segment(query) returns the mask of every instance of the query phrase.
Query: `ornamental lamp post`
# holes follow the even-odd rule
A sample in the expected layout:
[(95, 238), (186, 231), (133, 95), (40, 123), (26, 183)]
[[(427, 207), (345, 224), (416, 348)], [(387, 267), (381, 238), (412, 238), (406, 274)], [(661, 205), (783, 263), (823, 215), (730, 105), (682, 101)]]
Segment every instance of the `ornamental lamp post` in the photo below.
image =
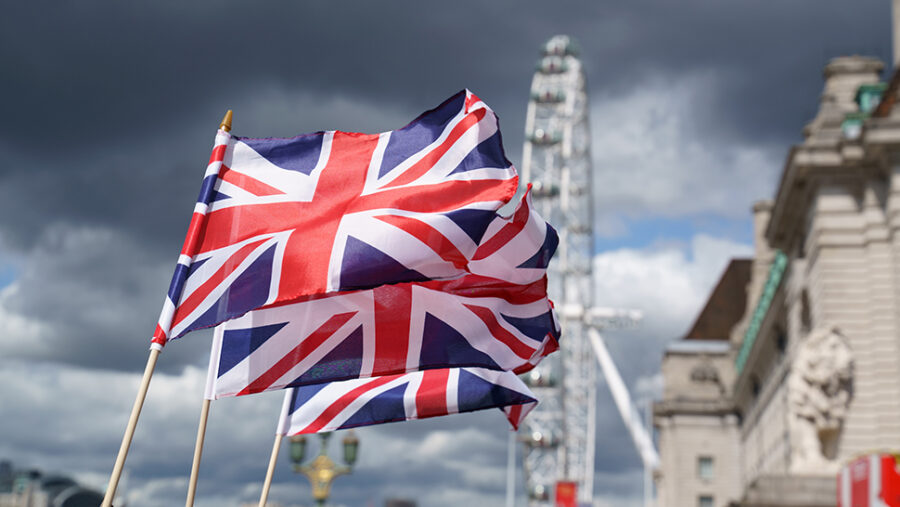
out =
[(355, 435), (351, 429), (342, 440), (344, 455), (344, 461), (351, 467), (354, 465), (357, 459), (357, 455), (359, 446), (359, 440)]
[(350, 474), (358, 456), (359, 439), (350, 430), (342, 441), (343, 447), (343, 456), (346, 466), (337, 464), (327, 455), (327, 448), (331, 433), (320, 433), (320, 447), (319, 454), (307, 465), (302, 465), (305, 455), (307, 440), (304, 435), (295, 435), (290, 438), (290, 456), (293, 463), (293, 469), (295, 473), (301, 473), (309, 479), (312, 490), (312, 495), (318, 506), (324, 507), (330, 495), (331, 484), (337, 476)]

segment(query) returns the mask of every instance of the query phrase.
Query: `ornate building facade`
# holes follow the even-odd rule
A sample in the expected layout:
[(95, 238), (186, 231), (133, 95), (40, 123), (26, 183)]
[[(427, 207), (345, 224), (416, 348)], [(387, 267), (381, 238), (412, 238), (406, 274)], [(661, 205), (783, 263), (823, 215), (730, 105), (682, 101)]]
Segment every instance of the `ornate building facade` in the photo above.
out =
[(664, 395), (653, 407), (662, 463), (656, 475), (659, 507), (782, 506), (836, 506), (836, 475), (841, 465), (857, 455), (875, 451), (900, 451), (900, 227), (900, 106), (894, 107), (900, 77), (896, 74), (889, 85), (878, 81), (884, 65), (876, 59), (854, 56), (833, 59), (824, 69), (825, 84), (818, 113), (804, 130), (805, 141), (789, 150), (774, 199), (754, 205), (755, 250), (753, 259), (732, 261), (688, 335), (668, 347), (663, 360)]

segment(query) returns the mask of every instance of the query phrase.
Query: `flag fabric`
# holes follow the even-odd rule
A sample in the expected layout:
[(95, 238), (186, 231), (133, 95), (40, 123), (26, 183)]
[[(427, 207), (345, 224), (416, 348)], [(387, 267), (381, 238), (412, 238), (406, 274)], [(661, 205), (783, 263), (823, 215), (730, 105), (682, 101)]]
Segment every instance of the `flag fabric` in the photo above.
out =
[(260, 309), (217, 326), (212, 348), (206, 398), (213, 399), (297, 386), (450, 367), (476, 367), (520, 373), (530, 370), (546, 355), (558, 349), (559, 327), (546, 293), (546, 277), (523, 286), (473, 275), (467, 275), (457, 280), (396, 284), (367, 290), (316, 297), (297, 303)]
[(421, 419), (497, 407), (503, 410), (514, 429), (537, 403), (536, 397), (514, 373), (476, 368), (448, 368), (298, 387), (286, 391), (277, 433), (283, 435), (324, 432), (361, 426), (416, 419)]
[(489, 227), (504, 229), (495, 212), (512, 198), (518, 184), (515, 170), (504, 155), (496, 114), (476, 96), (465, 89), (399, 130), (376, 135), (330, 131), (283, 139), (242, 138), (219, 132), (191, 224), (153, 339), (157, 347), (192, 330), (211, 326), (255, 309), (322, 293), (370, 288), (385, 284), (458, 278), (468, 272), (467, 265), (474, 260)]
[(557, 233), (534, 209), (531, 197), (531, 183), (527, 188), (511, 217), (497, 216), (489, 225), (485, 232), (483, 240), (466, 266), (466, 272), (518, 284), (527, 284), (540, 280), (545, 276), (548, 265), (558, 246), (559, 240)]

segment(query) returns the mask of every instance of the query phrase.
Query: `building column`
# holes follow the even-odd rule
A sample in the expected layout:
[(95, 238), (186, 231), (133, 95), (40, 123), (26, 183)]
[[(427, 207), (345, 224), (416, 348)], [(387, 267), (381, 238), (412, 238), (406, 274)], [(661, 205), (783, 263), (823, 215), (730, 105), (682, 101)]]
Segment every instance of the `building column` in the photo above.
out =
[(879, 352), (872, 345), (872, 334), (869, 322), (869, 262), (865, 236), (866, 224), (861, 204), (859, 200), (862, 180), (854, 178), (823, 178), (817, 187), (811, 208), (807, 256), (808, 269), (807, 288), (811, 318), (811, 330), (837, 326), (847, 338), (855, 360), (854, 380), (855, 392), (846, 417), (838, 451), (839, 458), (867, 451), (881, 445), (878, 433), (880, 423), (878, 406), (887, 402), (882, 396), (879, 386), (881, 374), (873, 367), (878, 361)]
[[(900, 374), (897, 370), (897, 365), (900, 360), (900, 343), (897, 332), (898, 299), (896, 291), (899, 267), (896, 263), (887, 213), (883, 205), (888, 192), (885, 184), (874, 178), (867, 178), (863, 196), (862, 211), (865, 223), (866, 265), (868, 273), (868, 287), (866, 302), (868, 309), (868, 334), (866, 338), (867, 354), (871, 363), (870, 369), (874, 377), (871, 381), (875, 388), (877, 433), (884, 442), (891, 442), (890, 448), (900, 447), (900, 405), (887, 401), (900, 399)], [(843, 453), (842, 458), (850, 458), (851, 454)], [(861, 370), (859, 364), (855, 371)]]

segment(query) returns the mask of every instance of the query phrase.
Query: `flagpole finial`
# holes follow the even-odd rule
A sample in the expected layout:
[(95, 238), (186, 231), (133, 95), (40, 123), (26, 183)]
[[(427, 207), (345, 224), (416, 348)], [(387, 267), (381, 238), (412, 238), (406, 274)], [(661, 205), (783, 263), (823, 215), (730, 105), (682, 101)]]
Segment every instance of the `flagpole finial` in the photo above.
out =
[(226, 113), (219, 127), (222, 131), (223, 129), (226, 133), (231, 131), (231, 127), (233, 114), (232, 110), (229, 109)]

